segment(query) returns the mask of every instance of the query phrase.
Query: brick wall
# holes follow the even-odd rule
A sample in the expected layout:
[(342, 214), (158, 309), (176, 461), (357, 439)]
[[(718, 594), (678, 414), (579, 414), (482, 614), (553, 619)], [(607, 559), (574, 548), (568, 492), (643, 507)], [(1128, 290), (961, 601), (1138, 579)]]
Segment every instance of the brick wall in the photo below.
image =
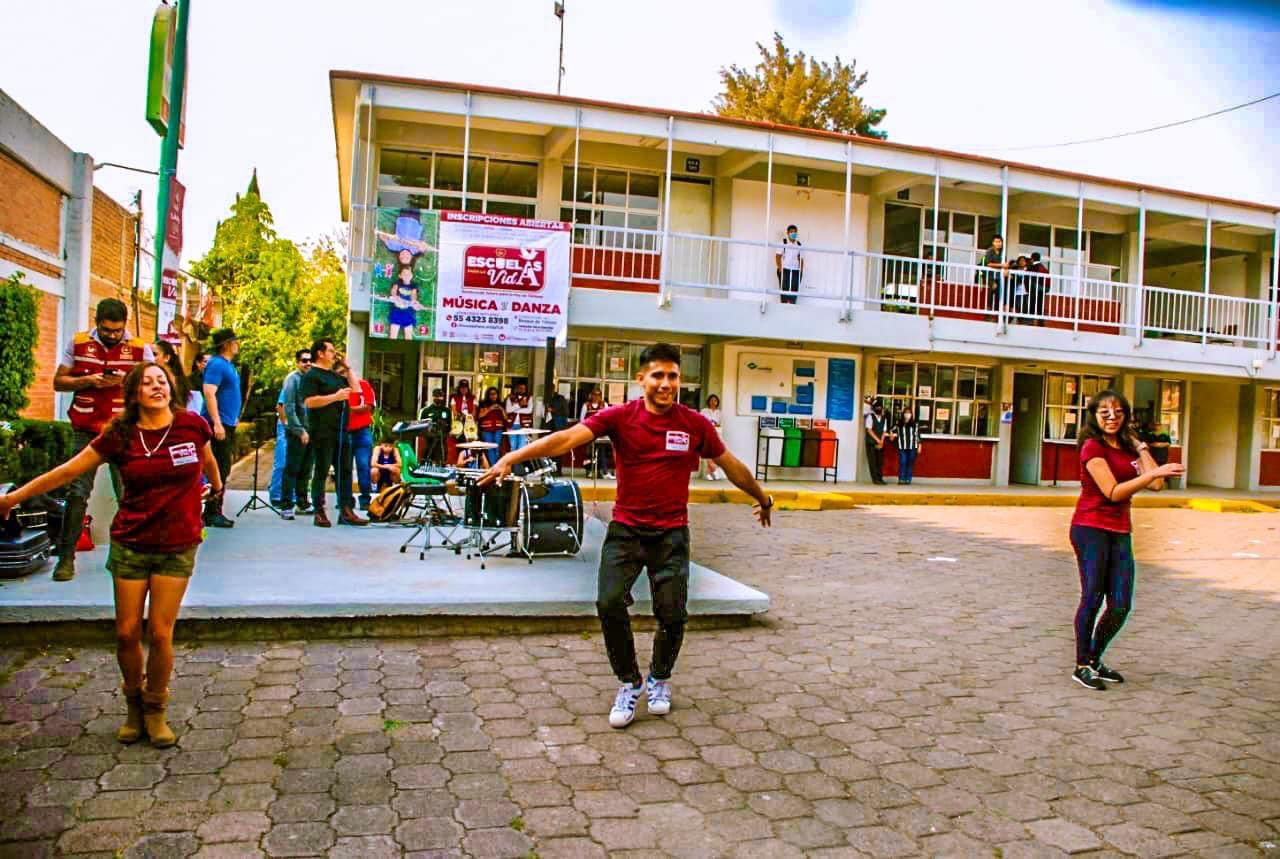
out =
[(60, 347), (57, 336), (61, 298), (40, 290), (39, 295), (38, 320), (39, 337), (36, 348), (36, 373), (34, 382), (28, 390), (29, 406), (21, 412), (21, 417), (48, 420), (63, 416), (55, 414), (55, 395), (53, 389), (53, 376), (60, 359)]
[(0, 189), (4, 190), (0, 202), (0, 231), (53, 254), (61, 254), (61, 224), (62, 196), (59, 190), (4, 153), (0, 151)]

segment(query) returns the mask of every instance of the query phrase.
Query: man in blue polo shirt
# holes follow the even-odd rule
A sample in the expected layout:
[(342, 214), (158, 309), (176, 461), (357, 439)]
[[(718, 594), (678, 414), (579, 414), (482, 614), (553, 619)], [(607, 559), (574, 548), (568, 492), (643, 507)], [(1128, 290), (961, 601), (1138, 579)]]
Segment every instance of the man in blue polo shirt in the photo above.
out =
[[(233, 463), (234, 438), (242, 403), (240, 376), (233, 362), (240, 349), (238, 337), (232, 329), (224, 328), (214, 332), (212, 339), (214, 353), (207, 362), (203, 376), (203, 390), (205, 402), (203, 415), (213, 429), (212, 451), (217, 462), (224, 487)], [(234, 522), (225, 516), (222, 509), (222, 492), (207, 501), (203, 521), (208, 527), (233, 528)]]

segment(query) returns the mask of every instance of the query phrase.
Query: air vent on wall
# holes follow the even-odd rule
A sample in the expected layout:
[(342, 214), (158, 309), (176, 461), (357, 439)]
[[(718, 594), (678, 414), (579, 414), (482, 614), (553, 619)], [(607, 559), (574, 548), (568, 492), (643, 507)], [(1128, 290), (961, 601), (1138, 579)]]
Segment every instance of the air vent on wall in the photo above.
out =
[(898, 191), (896, 196), (898, 200), (906, 201), (910, 200), (910, 188), (905, 188), (899, 191)]

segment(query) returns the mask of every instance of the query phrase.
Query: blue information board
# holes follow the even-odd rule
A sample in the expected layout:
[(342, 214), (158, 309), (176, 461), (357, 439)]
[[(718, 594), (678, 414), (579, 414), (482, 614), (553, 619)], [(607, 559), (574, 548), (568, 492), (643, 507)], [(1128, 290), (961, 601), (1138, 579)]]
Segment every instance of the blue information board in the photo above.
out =
[(826, 414), (827, 420), (853, 420), (855, 413), (855, 363), (854, 359), (830, 358), (828, 364)]

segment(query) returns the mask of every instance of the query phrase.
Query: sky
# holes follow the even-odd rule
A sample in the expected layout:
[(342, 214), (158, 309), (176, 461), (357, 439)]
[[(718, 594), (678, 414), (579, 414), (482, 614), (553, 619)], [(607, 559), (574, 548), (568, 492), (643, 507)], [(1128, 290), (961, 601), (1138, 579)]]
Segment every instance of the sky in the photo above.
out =
[[(933, 146), (1280, 206), (1280, 100), (1178, 128), (1094, 145), (1028, 148), (1140, 129), (1203, 114), (1280, 91), (1280, 14), (1276, 3), (1172, 0), (977, 0), (948, 4), (927, 0), (651, 0), (643, 5), (612, 0), (567, 0), (564, 94), (682, 110), (707, 110), (718, 91), (721, 66), (754, 66), (757, 43), (780, 31), (790, 47), (821, 59), (854, 59), (870, 76), (861, 93), (871, 106), (888, 108), (882, 127), (893, 141)], [(341, 228), (328, 70), (345, 69), (555, 92), (559, 25), (549, 0), (365, 0), (343, 3), (336, 0), (192, 0), (187, 141), (177, 169), (187, 191), (184, 259), (198, 259), (255, 168), (280, 234), (299, 242)], [(0, 54), (0, 87), (73, 149), (96, 158), (155, 170), (161, 142), (143, 118), (149, 25), (156, 4), (139, 0), (0, 0), (6, 42)], [(141, 188), (148, 226), (156, 204), (154, 178), (103, 167), (95, 183), (124, 204)]]

